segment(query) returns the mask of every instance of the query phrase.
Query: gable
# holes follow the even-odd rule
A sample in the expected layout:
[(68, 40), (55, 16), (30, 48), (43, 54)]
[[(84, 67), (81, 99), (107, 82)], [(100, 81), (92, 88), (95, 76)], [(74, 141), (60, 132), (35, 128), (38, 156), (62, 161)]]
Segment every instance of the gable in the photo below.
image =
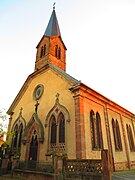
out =
[[(21, 108), (23, 103), (24, 104), (31, 103), (35, 103), (33, 96), (34, 89), (35, 89), (38, 84), (43, 84), (43, 85), (45, 89), (45, 93), (47, 93), (48, 91), (49, 94), (45, 94), (45, 96), (49, 96), (50, 92), (51, 93), (53, 94), (57, 91), (60, 91), (60, 89), (63, 93), (63, 90), (68, 91), (69, 88), (74, 85), (79, 83), (81, 83), (63, 71), (51, 64), (46, 64), (46, 66), (40, 70), (35, 72), (30, 75), (29, 75), (21, 89), (7, 112), (9, 114), (13, 112), (16, 107), (16, 106), (20, 106), (17, 108)], [(33, 108), (34, 110), (34, 105)]]

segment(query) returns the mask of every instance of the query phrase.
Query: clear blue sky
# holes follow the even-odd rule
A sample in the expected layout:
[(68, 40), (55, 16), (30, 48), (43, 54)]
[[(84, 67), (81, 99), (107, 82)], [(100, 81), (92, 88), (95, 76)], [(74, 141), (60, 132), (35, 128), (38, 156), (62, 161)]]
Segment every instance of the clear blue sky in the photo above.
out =
[[(135, 0), (72, 0), (56, 1), (56, 12), (63, 40), (67, 48), (67, 73), (86, 84), (95, 90), (127, 109), (134, 113), (135, 111), (135, 85), (134, 81), (135, 77), (135, 20)], [(52, 12), (52, 6), (55, 1), (35, 0), (4, 0), (0, 2), (0, 58), (1, 66), (0, 75), (1, 79), (0, 98), (0, 107), (8, 109), (17, 94), (25, 81), (28, 75), (34, 71), (34, 67), (36, 55), (36, 46), (40, 40), (45, 30)]]

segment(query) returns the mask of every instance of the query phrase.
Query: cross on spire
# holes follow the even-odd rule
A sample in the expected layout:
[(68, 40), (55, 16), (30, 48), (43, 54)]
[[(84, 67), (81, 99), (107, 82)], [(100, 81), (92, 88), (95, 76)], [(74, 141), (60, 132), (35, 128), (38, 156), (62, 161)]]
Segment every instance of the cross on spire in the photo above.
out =
[(55, 6), (56, 2), (54, 2), (53, 6), (53, 10), (55, 10)]

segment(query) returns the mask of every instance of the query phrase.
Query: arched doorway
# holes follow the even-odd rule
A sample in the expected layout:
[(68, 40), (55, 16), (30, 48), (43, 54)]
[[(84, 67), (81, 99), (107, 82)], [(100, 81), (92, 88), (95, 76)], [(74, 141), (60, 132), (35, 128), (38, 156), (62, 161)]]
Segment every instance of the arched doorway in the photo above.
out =
[(35, 113), (34, 113), (31, 118), (24, 132), (23, 139), (23, 143), (25, 147), (26, 144), (26, 148), (25, 159), (27, 161), (40, 161), (39, 157), (40, 153), (40, 146), (42, 142), (43, 144), (44, 140), (44, 129), (40, 119), (39, 119), (37, 114)]
[(38, 139), (37, 132), (35, 129), (31, 138), (30, 147), (29, 156), (29, 160), (36, 161), (37, 161), (38, 146)]

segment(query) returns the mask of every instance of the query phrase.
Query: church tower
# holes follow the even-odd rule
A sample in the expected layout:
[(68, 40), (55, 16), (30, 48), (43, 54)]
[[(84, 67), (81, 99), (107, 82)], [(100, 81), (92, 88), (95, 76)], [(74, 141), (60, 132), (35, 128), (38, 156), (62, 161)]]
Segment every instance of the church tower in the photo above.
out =
[(42, 68), (48, 63), (50, 63), (63, 70), (64, 71), (66, 71), (66, 48), (62, 40), (59, 26), (58, 21), (56, 16), (55, 7), (54, 5), (53, 10), (53, 11), (50, 18), (48, 25), (42, 38), (38, 44), (37, 46), (37, 50), (35, 66), (35, 71), (36, 71)]

